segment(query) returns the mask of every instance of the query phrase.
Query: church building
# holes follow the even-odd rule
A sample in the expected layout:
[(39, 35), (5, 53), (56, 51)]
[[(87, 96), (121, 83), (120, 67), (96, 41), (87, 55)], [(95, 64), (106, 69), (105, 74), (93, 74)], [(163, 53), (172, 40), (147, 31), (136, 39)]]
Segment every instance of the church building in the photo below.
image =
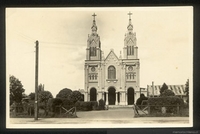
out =
[(86, 57), (84, 69), (85, 73), (85, 83), (84, 81), (85, 86), (84, 91), (85, 89), (85, 98), (84, 96), (85, 101), (97, 101), (101, 99), (105, 100), (106, 105), (130, 105), (134, 104), (137, 99), (139, 98), (140, 94), (140, 75), (139, 71), (140, 67), (140, 63), (138, 57), (138, 51), (136, 35), (133, 31), (133, 27), (132, 23), (131, 18), (132, 13), (128, 12), (129, 17), (128, 24), (124, 39), (124, 44), (116, 44), (123, 48), (123, 56), (121, 55), (121, 51), (119, 56), (117, 56), (112, 48), (109, 53), (105, 58), (101, 49), (101, 45), (108, 45), (106, 44), (101, 44), (100, 36), (97, 33), (97, 27), (95, 19), (96, 15), (97, 14), (93, 14), (93, 21), (91, 29), (91, 34), (88, 36), (86, 52)]

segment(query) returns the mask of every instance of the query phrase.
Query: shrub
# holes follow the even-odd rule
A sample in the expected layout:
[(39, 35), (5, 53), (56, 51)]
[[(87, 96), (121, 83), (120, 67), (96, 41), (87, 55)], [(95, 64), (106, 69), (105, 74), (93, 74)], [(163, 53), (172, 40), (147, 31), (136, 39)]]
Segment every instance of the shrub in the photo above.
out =
[(167, 97), (163, 97), (149, 98), (148, 101), (149, 106), (150, 104), (150, 109), (151, 113), (157, 113), (161, 112), (161, 107), (166, 107), (166, 112), (169, 113), (176, 113), (177, 111), (177, 104), (183, 106), (184, 102), (183, 104), (183, 99), (180, 98), (176, 96), (169, 96)]
[(175, 94), (172, 90), (168, 89), (167, 89), (165, 90), (164, 90), (160, 96), (162, 97), (171, 96), (175, 96)]
[(60, 91), (56, 96), (56, 98), (69, 98), (70, 94), (71, 94), (72, 90), (67, 88), (65, 88), (61, 90)]
[(90, 101), (92, 106), (92, 110), (97, 110), (98, 108), (98, 102), (96, 101)]
[(67, 109), (69, 109), (73, 107), (74, 105), (74, 104), (71, 100), (67, 99), (61, 99), (62, 101), (62, 106)]
[(91, 111), (92, 109), (92, 103), (90, 102), (84, 102), (80, 103), (80, 109), (84, 111)]
[(74, 103), (78, 102), (76, 101), (81, 101), (82, 99), (82, 94), (78, 91), (72, 91), (69, 96), (69, 99)]
[(99, 102), (99, 108), (98, 106), (99, 110), (105, 110), (105, 101), (102, 99), (100, 99)]
[(77, 109), (77, 110), (84, 111), (98, 110), (98, 102), (96, 101), (90, 101), (86, 102), (82, 101), (77, 101), (75, 104), (75, 105)]
[(60, 107), (62, 104), (62, 99), (58, 98), (54, 98), (53, 101), (52, 106), (51, 110), (52, 108), (52, 112), (57, 113), (61, 112), (60, 111), (59, 105)]

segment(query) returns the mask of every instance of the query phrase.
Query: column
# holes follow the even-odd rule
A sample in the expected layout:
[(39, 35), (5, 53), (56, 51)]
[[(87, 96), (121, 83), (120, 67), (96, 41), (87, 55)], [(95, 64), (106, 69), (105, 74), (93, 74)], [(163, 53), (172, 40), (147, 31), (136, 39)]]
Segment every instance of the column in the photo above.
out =
[(90, 101), (90, 94), (88, 92), (88, 101)]
[(100, 100), (99, 99), (99, 92), (97, 90), (96, 96), (97, 100), (96, 101)]
[(106, 105), (108, 105), (108, 92), (106, 92)]
[(101, 62), (100, 64), (99, 67), (100, 65), (99, 70), (99, 76), (98, 74), (99, 79), (98, 84), (99, 82), (99, 88), (100, 90), (98, 91), (102, 91), (102, 87), (101, 76)]
[(104, 97), (104, 92), (102, 92), (102, 98), (105, 102)]
[(122, 97), (122, 93), (120, 91), (119, 93), (119, 105), (121, 105)]
[(129, 105), (127, 103), (127, 92), (125, 92), (125, 105)]
[(118, 102), (117, 93), (116, 91), (116, 96), (115, 105), (118, 105)]
[(84, 94), (84, 101), (88, 101), (88, 93), (86, 91)]

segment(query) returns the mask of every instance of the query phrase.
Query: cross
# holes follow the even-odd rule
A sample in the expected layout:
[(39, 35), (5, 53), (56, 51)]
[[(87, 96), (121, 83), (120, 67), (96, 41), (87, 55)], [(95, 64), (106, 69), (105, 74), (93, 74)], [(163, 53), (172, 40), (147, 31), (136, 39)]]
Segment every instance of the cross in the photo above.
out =
[(129, 15), (129, 19), (131, 19), (132, 12), (131, 14), (130, 10), (128, 14)]
[(95, 16), (98, 16), (94, 13), (92, 16), (94, 17), (94, 21), (95, 20)]

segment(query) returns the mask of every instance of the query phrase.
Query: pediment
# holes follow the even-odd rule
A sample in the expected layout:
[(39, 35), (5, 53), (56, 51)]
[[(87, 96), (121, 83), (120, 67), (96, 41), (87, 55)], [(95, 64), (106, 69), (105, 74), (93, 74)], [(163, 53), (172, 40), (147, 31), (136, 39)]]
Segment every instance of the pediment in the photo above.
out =
[(108, 63), (114, 63), (118, 64), (119, 63), (119, 59), (118, 58), (114, 52), (112, 49), (106, 58), (105, 61), (106, 65)]

